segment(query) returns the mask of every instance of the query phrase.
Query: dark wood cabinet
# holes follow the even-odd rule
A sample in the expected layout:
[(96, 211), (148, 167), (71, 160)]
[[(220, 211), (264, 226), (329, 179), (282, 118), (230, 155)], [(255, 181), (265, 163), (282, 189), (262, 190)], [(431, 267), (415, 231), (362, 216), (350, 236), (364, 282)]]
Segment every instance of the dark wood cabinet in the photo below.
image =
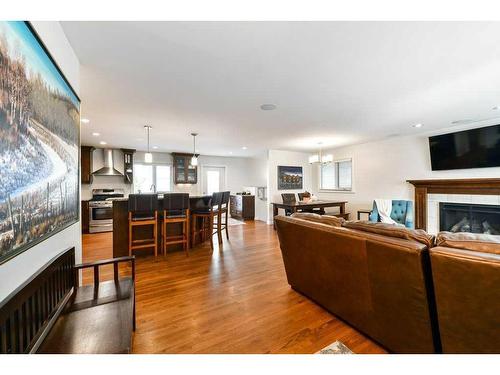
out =
[(89, 233), (89, 218), (90, 220), (89, 213), (89, 201), (81, 201), (81, 217), (82, 233)]
[(91, 184), (93, 180), (93, 174), (92, 176), (93, 169), (93, 165), (92, 154), (95, 147), (89, 146), (81, 146), (81, 152), (80, 150), (81, 158), (81, 184)]
[(121, 149), (124, 155), (124, 177), (125, 183), (132, 184), (133, 182), (133, 160), (134, 154), (136, 150), (132, 149)]
[(193, 155), (184, 153), (172, 153), (173, 158), (174, 174), (174, 184), (197, 184), (197, 167), (190, 166), (190, 162)]
[(231, 217), (240, 220), (254, 220), (255, 214), (255, 195), (230, 195), (230, 213)]

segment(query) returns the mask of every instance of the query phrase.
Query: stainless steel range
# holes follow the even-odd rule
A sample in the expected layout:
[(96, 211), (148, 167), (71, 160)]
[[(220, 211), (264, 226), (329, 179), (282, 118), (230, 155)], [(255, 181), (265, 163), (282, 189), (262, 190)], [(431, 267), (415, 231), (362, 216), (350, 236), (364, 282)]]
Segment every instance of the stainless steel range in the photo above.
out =
[(92, 189), (92, 198), (89, 202), (89, 232), (94, 233), (112, 231), (113, 229), (113, 207), (112, 198), (120, 198), (124, 197), (124, 191), (120, 189)]

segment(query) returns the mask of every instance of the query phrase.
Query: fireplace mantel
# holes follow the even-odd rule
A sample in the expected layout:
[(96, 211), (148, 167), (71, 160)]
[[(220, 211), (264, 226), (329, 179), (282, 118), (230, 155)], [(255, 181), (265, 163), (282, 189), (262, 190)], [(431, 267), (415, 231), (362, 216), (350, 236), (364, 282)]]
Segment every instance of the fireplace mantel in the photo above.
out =
[(478, 179), (437, 179), (415, 180), (406, 180), (410, 183), (415, 186), (415, 228), (420, 229), (426, 229), (427, 225), (427, 194), (470, 194), (493, 195), (500, 195), (500, 178), (480, 178)]

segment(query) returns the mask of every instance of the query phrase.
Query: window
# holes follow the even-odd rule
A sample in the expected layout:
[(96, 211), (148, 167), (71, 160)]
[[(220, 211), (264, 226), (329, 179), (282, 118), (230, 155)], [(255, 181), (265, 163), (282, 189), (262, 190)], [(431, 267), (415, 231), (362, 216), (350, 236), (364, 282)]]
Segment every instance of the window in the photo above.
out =
[(167, 192), (171, 191), (171, 167), (167, 165), (156, 165), (156, 188), (157, 192)]
[(133, 169), (134, 192), (139, 193), (145, 193), (153, 191), (152, 187), (153, 183), (153, 166), (151, 165), (134, 164)]
[(327, 190), (352, 191), (352, 159), (347, 160), (343, 160), (335, 161), (331, 163), (327, 164), (322, 164), (320, 168), (320, 189)]
[(134, 193), (156, 193), (171, 192), (171, 165), (149, 164), (134, 164)]

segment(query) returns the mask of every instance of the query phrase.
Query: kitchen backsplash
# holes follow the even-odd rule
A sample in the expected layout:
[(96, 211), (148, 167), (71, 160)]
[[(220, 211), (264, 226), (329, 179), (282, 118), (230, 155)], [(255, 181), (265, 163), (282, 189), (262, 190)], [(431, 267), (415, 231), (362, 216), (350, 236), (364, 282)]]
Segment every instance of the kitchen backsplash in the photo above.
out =
[(119, 189), (123, 189), (126, 196), (132, 192), (133, 185), (127, 184), (122, 180), (125, 178), (118, 176), (93, 176), (93, 183), (90, 185), (86, 184), (82, 185), (81, 192), (81, 200), (88, 200), (92, 198), (92, 189), (102, 189), (106, 188)]
[[(92, 189), (103, 189), (107, 188), (116, 189), (123, 189), (125, 196), (133, 192), (133, 185), (123, 182), (123, 177), (117, 176), (93, 176), (93, 183), (90, 185), (86, 184), (82, 185), (81, 192), (81, 200), (88, 200), (92, 198)], [(199, 194), (200, 185), (198, 184), (190, 185), (192, 184), (173, 184), (173, 192), (185, 193), (194, 194)]]

